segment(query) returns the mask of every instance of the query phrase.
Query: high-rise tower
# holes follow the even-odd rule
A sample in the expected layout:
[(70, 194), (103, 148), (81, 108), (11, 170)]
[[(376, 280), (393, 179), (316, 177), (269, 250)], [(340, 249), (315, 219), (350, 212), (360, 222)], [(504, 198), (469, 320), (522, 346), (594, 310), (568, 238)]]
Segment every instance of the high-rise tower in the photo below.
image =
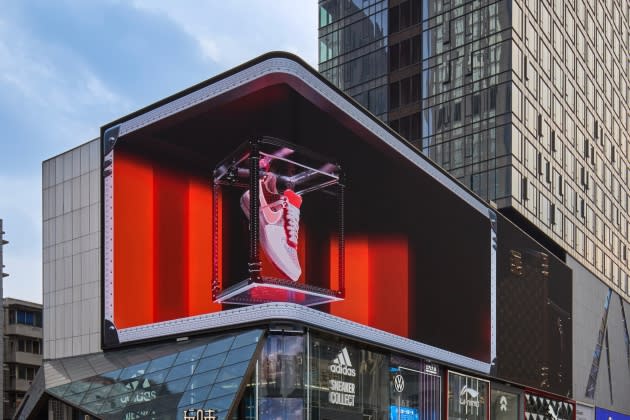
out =
[(434, 0), (378, 1), (320, 0), (320, 73), (378, 116), (438, 164), (479, 195), (496, 203), (499, 209), (559, 256), (570, 255), (628, 300), (628, 236), (628, 168), (629, 162), (630, 3), (622, 1), (551, 0), (547, 1), (517, 0)]

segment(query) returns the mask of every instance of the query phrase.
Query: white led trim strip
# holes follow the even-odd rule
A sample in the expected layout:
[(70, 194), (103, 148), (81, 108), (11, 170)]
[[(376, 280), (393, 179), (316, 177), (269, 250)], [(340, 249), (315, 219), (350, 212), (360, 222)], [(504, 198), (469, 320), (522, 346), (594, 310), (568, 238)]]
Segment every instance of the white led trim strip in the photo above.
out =
[[(361, 124), (365, 128), (383, 141), (400, 154), (450, 190), (486, 217), (488, 209), (486, 205), (454, 180), (420, 156), (388, 131), (369, 117), (366, 113), (326, 84), (303, 66), (297, 62), (287, 58), (276, 57), (268, 59), (191, 93), (122, 123), (120, 127), (119, 138), (172, 115), (195, 106), (251, 82), (268, 76), (272, 76), (269, 82), (273, 84), (273, 74), (280, 73), (298, 79), (321, 96), (327, 102), (331, 102), (345, 114)], [(282, 81), (291, 84), (291, 80), (282, 77)], [(296, 90), (300, 91), (300, 86), (293, 86)]]
[(114, 242), (114, 199), (113, 195), (114, 173), (114, 153), (112, 149), (104, 158), (103, 162), (110, 160), (112, 164), (107, 167), (111, 172), (105, 177), (103, 182), (104, 194), (104, 230), (103, 234), (104, 238), (104, 299), (104, 319), (114, 322), (113, 318), (114, 310), (114, 300), (113, 296), (114, 286), (114, 254), (113, 250)]

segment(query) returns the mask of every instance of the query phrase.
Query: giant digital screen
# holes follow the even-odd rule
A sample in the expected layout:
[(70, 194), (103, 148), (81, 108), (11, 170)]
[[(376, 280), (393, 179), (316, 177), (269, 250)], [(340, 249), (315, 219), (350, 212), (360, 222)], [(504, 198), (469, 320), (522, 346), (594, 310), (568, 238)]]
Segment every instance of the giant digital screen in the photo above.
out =
[[(243, 190), (215, 199), (212, 178), (216, 166), (252, 136), (273, 136), (334, 159), (344, 172), (344, 265), (345, 295), (342, 300), (314, 307), (322, 311), (489, 364), (494, 357), (492, 292), (495, 273), (496, 215), (441, 171), (348, 101), (353, 116), (332, 103), (343, 97), (327, 96), (312, 88), (323, 81), (309, 72), (313, 85), (280, 72), (238, 84), (234, 78), (248, 72), (246, 68), (108, 125), (103, 128), (104, 302), (104, 347), (110, 347), (143, 338), (158, 338), (165, 330), (156, 328), (177, 320), (177, 335), (204, 329), (203, 317), (236, 307), (213, 299), (213, 269), (221, 273), (222, 290), (243, 281), (230, 264), (248, 261), (246, 242), (250, 233)], [(324, 228), (339, 215), (322, 211), (307, 195), (301, 196), (297, 256), (301, 271), (294, 281), (331, 289), (339, 287), (337, 245)], [(224, 91), (185, 108), (181, 102), (221, 87)], [(305, 237), (318, 238), (317, 247), (309, 247)], [(388, 135), (387, 142), (377, 131)]]

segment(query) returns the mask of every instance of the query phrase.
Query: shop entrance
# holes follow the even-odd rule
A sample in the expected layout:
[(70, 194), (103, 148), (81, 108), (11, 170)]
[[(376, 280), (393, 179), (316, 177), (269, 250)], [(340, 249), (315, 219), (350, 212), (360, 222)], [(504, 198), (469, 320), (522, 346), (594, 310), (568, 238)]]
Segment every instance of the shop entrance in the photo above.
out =
[(413, 369), (402, 367), (390, 368), (391, 374), (390, 397), (390, 420), (419, 420), (419, 377), (422, 372)]
[(394, 366), (390, 368), (391, 377), (390, 386), (390, 407), (389, 420), (439, 420), (441, 416), (441, 392), (442, 382), (437, 367), (429, 364), (422, 363), (414, 368), (403, 366)]

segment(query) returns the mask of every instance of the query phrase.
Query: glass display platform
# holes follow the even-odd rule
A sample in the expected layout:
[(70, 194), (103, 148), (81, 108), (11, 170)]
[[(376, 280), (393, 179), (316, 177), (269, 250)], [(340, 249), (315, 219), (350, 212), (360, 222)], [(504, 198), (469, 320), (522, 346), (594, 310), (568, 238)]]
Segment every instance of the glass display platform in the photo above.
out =
[(216, 166), (213, 178), (213, 234), (215, 241), (213, 248), (213, 301), (226, 304), (249, 305), (271, 302), (288, 302), (311, 306), (344, 300), (344, 192), (343, 175), (340, 165), (332, 160), (297, 145), (273, 137), (260, 137), (243, 144)]

